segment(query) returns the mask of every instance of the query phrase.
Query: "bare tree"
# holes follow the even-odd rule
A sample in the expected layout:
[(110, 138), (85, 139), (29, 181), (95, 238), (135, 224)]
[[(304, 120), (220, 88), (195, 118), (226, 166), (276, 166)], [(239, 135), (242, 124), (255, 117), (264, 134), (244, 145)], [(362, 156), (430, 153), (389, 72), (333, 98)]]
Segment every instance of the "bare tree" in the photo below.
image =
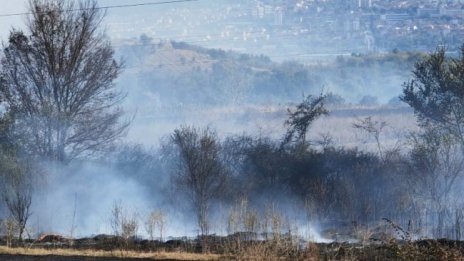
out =
[(32, 201), (32, 169), (39, 170), (38, 166), (33, 166), (33, 160), (20, 156), (19, 148), (16, 139), (12, 132), (12, 125), (13, 121), (8, 112), (0, 117), (0, 194), (1, 200), (4, 204), (5, 210), (9, 215), (2, 224), (7, 235), (7, 246), (11, 245), (13, 237), (17, 235), (21, 241), (28, 220), (30, 216), (30, 209)]
[(7, 43), (3, 47), (3, 55), (1, 59), (0, 80), (0, 95), (7, 108), (15, 120), (15, 130), (19, 133), (24, 147), (30, 152), (50, 160), (66, 162), (84, 154), (94, 152), (104, 148), (124, 133), (129, 124), (119, 122), (123, 112), (118, 105), (125, 96), (115, 89), (113, 82), (121, 71), (121, 64), (113, 60), (114, 52), (108, 40), (99, 28), (104, 15), (93, 0), (71, 1), (57, 0), (29, 0), (30, 15), (27, 24), (27, 31), (12, 30)]
[[(444, 234), (445, 218), (452, 215), (451, 204), (453, 197), (453, 192), (458, 189), (456, 180), (460, 177), (462, 177), (464, 165), (464, 158), (462, 154), (460, 145), (452, 135), (440, 133), (438, 129), (429, 129), (421, 134), (417, 134), (412, 137), (413, 147), (410, 153), (411, 162), (410, 181), (412, 185), (411, 187), (416, 194), (415, 196), (430, 209), (435, 216), (437, 224), (436, 223), (435, 237), (449, 236)], [(451, 225), (451, 218), (448, 224)]]
[(124, 208), (121, 202), (115, 202), (111, 211), (111, 217), (110, 221), (112, 229), (116, 236), (120, 237), (126, 242), (135, 238), (137, 234), (138, 228), (138, 217), (137, 219), (138, 214), (135, 212), (130, 213), (127, 209)]
[(208, 216), (210, 207), (213, 200), (222, 194), (226, 184), (227, 176), (227, 172), (222, 161), (221, 154), (221, 145), (215, 132), (209, 129), (198, 129), (191, 127), (183, 127), (179, 129), (176, 129), (171, 137), (170, 142), (174, 147), (174, 157), (175, 163), (173, 171), (173, 181), (179, 190), (184, 191), (188, 196), (197, 215), (197, 219), (201, 235), (207, 235), (209, 230)]
[(163, 232), (165, 228), (166, 222), (166, 214), (161, 210), (158, 210), (151, 212), (148, 216), (147, 220), (145, 224), (146, 226), (146, 230), (150, 237), (150, 240), (154, 241), (156, 229), (159, 233), (159, 240), (163, 242)]
[(119, 249), (121, 256), (125, 257), (133, 242), (136, 238), (139, 226), (138, 218), (138, 214), (135, 212), (130, 212), (125, 208), (121, 202), (114, 202), (112, 209), (111, 208), (110, 224), (116, 237), (114, 243)]
[(11, 218), (7, 218), (3, 220), (1, 220), (1, 228), (6, 240), (6, 245), (8, 248), (12, 246), (12, 243), (17, 230), (18, 230), (17, 223)]
[(17, 229), (19, 241), (21, 241), (29, 218), (31, 215), (30, 207), (31, 208), (33, 188), (32, 171), (33, 168), (31, 164), (24, 161), (21, 161), (15, 158), (10, 158), (10, 159), (2, 161), (3, 185), (2, 183), (2, 197), (9, 212), (11, 220), (15, 222)]
[(379, 157), (383, 160), (384, 158), (382, 146), (380, 139), (381, 134), (384, 128), (388, 126), (386, 122), (385, 121), (381, 121), (373, 120), (370, 116), (363, 119), (356, 120), (358, 121), (354, 123), (353, 122), (353, 127), (356, 129), (363, 131), (372, 136), (375, 140), (379, 155)]

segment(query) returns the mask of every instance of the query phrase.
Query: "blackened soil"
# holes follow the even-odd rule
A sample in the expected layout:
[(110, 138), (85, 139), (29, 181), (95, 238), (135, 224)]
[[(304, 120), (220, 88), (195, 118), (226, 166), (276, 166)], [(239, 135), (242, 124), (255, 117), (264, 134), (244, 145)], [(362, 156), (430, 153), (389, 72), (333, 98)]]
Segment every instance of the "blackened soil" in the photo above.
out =
[[(34, 256), (12, 255), (5, 255), (1, 254), (0, 257), (0, 261), (113, 261), (113, 260), (117, 261), (121, 260), (128, 261), (153, 261), (153, 259), (134, 259), (128, 258), (122, 259), (110, 257), (90, 257), (68, 256), (56, 256), (52, 255), (48, 256)], [(170, 261), (168, 258), (162, 261)]]

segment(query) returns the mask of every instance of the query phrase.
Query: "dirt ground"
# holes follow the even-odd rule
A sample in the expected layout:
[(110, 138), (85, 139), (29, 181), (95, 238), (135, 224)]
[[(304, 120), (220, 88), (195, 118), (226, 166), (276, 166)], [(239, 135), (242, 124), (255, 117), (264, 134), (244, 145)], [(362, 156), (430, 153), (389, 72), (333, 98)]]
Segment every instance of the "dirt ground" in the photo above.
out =
[[(11, 255), (6, 255), (0, 254), (0, 260), (3, 261), (110, 261), (114, 260), (135, 261), (153, 261), (153, 259), (139, 259), (141, 258), (133, 259), (130, 258), (120, 259), (112, 257), (89, 257), (67, 256), (52, 256), (54, 255), (46, 256), (33, 256)], [(162, 261), (170, 261), (170, 259), (165, 259)]]

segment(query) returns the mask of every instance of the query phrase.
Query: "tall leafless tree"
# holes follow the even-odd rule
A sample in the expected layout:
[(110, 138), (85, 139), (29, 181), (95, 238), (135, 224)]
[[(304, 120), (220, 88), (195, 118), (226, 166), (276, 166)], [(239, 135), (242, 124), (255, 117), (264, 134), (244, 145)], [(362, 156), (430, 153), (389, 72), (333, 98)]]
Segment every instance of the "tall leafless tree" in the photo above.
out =
[(207, 235), (209, 228), (208, 215), (211, 204), (214, 199), (220, 197), (225, 188), (227, 177), (227, 172), (221, 156), (221, 145), (215, 132), (209, 129), (198, 129), (191, 127), (184, 127), (175, 130), (169, 142), (173, 145), (174, 151), (175, 163), (173, 171), (173, 180), (179, 189), (187, 193), (194, 209), (196, 211), (198, 224), (200, 229), (201, 235)]
[(0, 92), (2, 100), (15, 120), (15, 129), (20, 135), (22, 144), (29, 152), (54, 161), (67, 162), (79, 156), (100, 150), (122, 135), (128, 127), (128, 122), (121, 122), (122, 110), (118, 105), (125, 96), (116, 90), (113, 83), (121, 70), (121, 63), (114, 60), (114, 52), (103, 31), (99, 29), (104, 15), (95, 0), (70, 1), (58, 0), (29, 0), (29, 16), (26, 32), (14, 29), (10, 33), (9, 40), (3, 47), (0, 72)]

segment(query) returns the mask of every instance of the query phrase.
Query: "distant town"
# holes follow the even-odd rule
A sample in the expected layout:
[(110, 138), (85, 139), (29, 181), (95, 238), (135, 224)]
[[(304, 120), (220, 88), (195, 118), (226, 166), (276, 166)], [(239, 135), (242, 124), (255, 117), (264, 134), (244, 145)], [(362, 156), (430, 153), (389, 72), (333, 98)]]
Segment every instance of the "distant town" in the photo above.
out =
[(161, 12), (146, 10), (142, 16), (138, 13), (109, 17), (109, 34), (116, 41), (127, 40), (128, 35), (134, 39), (139, 38), (142, 32), (144, 37), (155, 41), (174, 40), (211, 47), (268, 55), (277, 60), (295, 57), (303, 60), (307, 58), (398, 51), (433, 51), (440, 45), (445, 45), (449, 51), (456, 51), (461, 45), (464, 38), (464, 1), (449, 1), (429, 0), (425, 1), (371, 0), (278, 0), (247, 1), (218, 1), (207, 5), (198, 0), (198, 4), (185, 7), (174, 6)]

